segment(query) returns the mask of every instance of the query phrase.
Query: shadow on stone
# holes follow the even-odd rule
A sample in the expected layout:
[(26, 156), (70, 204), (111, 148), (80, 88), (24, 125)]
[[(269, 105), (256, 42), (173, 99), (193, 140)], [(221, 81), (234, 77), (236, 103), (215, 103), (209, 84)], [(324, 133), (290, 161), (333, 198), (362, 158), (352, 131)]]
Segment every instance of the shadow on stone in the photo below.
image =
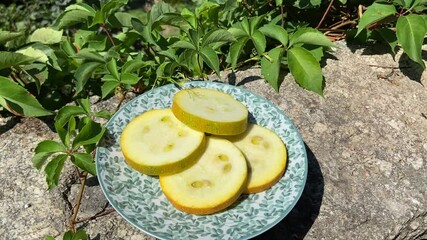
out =
[(89, 237), (90, 240), (101, 240), (101, 237), (99, 233), (94, 237), (92, 238), (93, 237)]
[(97, 177), (92, 176), (92, 177), (87, 178), (86, 182), (86, 186), (92, 187), (93, 186), (99, 186), (99, 182)]
[(259, 76), (251, 76), (247, 77), (243, 79), (238, 83), (237, 82), (236, 86), (240, 86), (250, 82), (255, 81), (261, 79), (263, 79)]
[(14, 126), (20, 122), (21, 117), (17, 116), (14, 116), (7, 120), (5, 124), (0, 126), (0, 135), (1, 135), (6, 132), (13, 128)]
[[(399, 62), (399, 70), (406, 76), (412, 80), (421, 83), (421, 77), (424, 70), (419, 64), (413, 61), (405, 54), (404, 54), (400, 57)], [(422, 51), (422, 59), (427, 59), (427, 51)]]
[(307, 181), (303, 191), (302, 195), (297, 203), (290, 213), (280, 222), (275, 226), (269, 230), (253, 239), (254, 240), (272, 240), (295, 239), (303, 239), (307, 234), (319, 214), (320, 209), (322, 202), (324, 190), (324, 179), (318, 161), (308, 146), (305, 145), (308, 157), (308, 172)]

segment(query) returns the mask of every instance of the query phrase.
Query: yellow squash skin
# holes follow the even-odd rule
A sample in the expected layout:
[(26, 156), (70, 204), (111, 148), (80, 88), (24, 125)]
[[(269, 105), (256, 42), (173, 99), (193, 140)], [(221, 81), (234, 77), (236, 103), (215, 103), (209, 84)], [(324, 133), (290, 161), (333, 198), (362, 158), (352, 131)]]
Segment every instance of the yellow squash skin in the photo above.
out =
[(234, 135), (242, 133), (246, 130), (248, 119), (248, 112), (245, 106), (230, 95), (225, 93), (210, 89), (198, 88), (181, 90), (174, 97), (172, 107), (172, 111), (178, 119), (193, 129), (215, 135)]
[(120, 144), (126, 162), (134, 169), (144, 174), (153, 175), (172, 174), (183, 170), (194, 164), (198, 158), (204, 151), (206, 142), (204, 133), (190, 128), (175, 118), (170, 109), (158, 109), (148, 111), (132, 120), (124, 129), (121, 135)]

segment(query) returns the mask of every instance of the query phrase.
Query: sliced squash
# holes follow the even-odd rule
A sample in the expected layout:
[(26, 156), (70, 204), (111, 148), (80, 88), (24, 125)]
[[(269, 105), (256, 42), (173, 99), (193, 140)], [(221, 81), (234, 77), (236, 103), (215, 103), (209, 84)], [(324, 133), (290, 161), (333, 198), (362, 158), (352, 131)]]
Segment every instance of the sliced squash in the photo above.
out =
[(215, 135), (234, 135), (242, 133), (246, 130), (248, 119), (248, 111), (245, 106), (230, 95), (222, 92), (211, 89), (199, 88), (194, 88), (192, 89), (182, 90), (176, 93), (173, 99), (172, 110), (175, 116), (181, 121), (193, 129)]
[(206, 150), (194, 165), (184, 171), (171, 175), (163, 175), (159, 177), (161, 188), (165, 195), (176, 208), (184, 212), (201, 215), (206, 214), (211, 214), (223, 210), (235, 202), (241, 194), (246, 185), (247, 173), (247, 163), (241, 151), (233, 144), (227, 140), (215, 137), (208, 136)]
[(249, 168), (248, 181), (247, 188), (243, 191), (246, 193), (254, 193), (263, 191), (268, 189), (280, 180), (285, 170), (287, 161), (287, 153), (286, 146), (278, 135), (271, 130), (255, 124), (249, 124), (248, 128), (246, 132), (237, 136), (227, 136), (226, 138), (232, 142), (242, 151), (248, 162)]
[(170, 109), (162, 109), (158, 110), (151, 110), (146, 112), (132, 120), (124, 129), (121, 135), (120, 144), (123, 154), (127, 162), (130, 166), (144, 174), (153, 175), (169, 174), (181, 171), (194, 164), (198, 157), (203, 153), (205, 146), (205, 136), (203, 132), (197, 131), (185, 125), (176, 118)]

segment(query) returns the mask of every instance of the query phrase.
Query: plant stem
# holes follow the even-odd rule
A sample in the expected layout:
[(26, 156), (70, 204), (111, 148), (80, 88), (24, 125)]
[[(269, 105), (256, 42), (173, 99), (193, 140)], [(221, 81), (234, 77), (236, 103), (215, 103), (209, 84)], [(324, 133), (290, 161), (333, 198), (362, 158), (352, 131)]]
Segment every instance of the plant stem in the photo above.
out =
[(85, 187), (85, 185), (87, 177), (87, 173), (85, 172), (81, 173), (77, 170), (78, 174), (79, 172), (80, 184), (80, 188), (79, 193), (77, 197), (73, 211), (73, 214), (68, 224), (68, 229), (74, 232), (75, 232), (75, 225), (77, 216), (81, 203)]
[(80, 223), (96, 219), (103, 216), (107, 215), (115, 211), (113, 208), (108, 208), (110, 209), (105, 209), (100, 212), (99, 212), (94, 215), (93, 216), (81, 219), (75, 221), (75, 223)]
[(127, 91), (124, 92), (123, 91), (121, 95), (120, 93), (120, 97), (119, 102), (115, 110), (116, 113), (120, 108), (122, 104), (126, 98)]
[(110, 32), (106, 27), (105, 24), (101, 24), (100, 26), (101, 28), (106, 34), (108, 38), (112, 44), (114, 47), (115, 45), (114, 41)]
[(329, 11), (330, 11), (330, 9), (334, 1), (335, 0), (331, 0), (321, 19), (316, 27), (316, 29), (320, 27)]

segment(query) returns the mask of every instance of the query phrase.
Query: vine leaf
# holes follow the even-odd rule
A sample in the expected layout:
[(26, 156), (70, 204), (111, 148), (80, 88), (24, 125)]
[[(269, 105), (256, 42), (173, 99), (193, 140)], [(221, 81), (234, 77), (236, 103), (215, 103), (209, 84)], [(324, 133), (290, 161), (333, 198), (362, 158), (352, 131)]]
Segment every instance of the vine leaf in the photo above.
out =
[(324, 34), (317, 30), (313, 28), (299, 28), (291, 37), (289, 41), (289, 46), (292, 46), (299, 43), (314, 45), (318, 46), (331, 47), (335, 47), (335, 46)]
[(24, 65), (29, 64), (38, 59), (36, 58), (30, 57), (25, 55), (21, 53), (13, 52), (0, 51), (0, 69), (1, 69), (13, 66)]
[(45, 170), (46, 177), (46, 181), (48, 184), (48, 190), (49, 190), (57, 186), (59, 181), (60, 174), (63, 168), (65, 162), (67, 158), (67, 154), (60, 154), (53, 158), (46, 166), (44, 172)]
[(7, 42), (15, 39), (20, 37), (20, 36), (24, 35), (24, 32), (14, 32), (4, 31), (0, 30), (0, 44), (3, 44)]
[(35, 149), (35, 153), (40, 153), (44, 152), (47, 153), (64, 152), (66, 151), (65, 147), (61, 144), (55, 141), (51, 140), (45, 140), (41, 142), (40, 142)]
[(78, 148), (79, 146), (93, 144), (98, 142), (102, 137), (105, 131), (105, 128), (101, 126), (102, 125), (98, 123), (91, 120), (89, 120), (87, 124), (83, 126), (81, 130), (74, 139), (73, 143), (72, 145), (74, 149)]
[(427, 28), (426, 23), (422, 17), (416, 14), (409, 14), (411, 15), (403, 16), (399, 17), (396, 26), (397, 40), (401, 45), (404, 51), (409, 57), (411, 59), (419, 64), (425, 69), (425, 65), (422, 59), (422, 45), (424, 40), (424, 36), (425, 36), (427, 32)]
[(220, 75), (219, 68), (219, 61), (218, 57), (216, 53), (212, 48), (208, 47), (205, 46), (204, 48), (203, 46), (200, 53), (203, 60), (209, 67), (215, 71), (218, 76)]
[(379, 35), (390, 47), (394, 55), (395, 53), (396, 55), (396, 47), (398, 42), (396, 34), (396, 32), (388, 28), (382, 28), (380, 29), (376, 29), (376, 31)]
[(322, 96), (323, 95), (323, 91), (322, 87), (323, 83), (323, 78), (321, 68), (315, 57), (307, 50), (301, 47), (294, 47), (288, 50), (288, 65), (291, 73), (294, 77), (297, 83), (302, 87), (307, 90), (312, 91)]
[(95, 70), (100, 66), (101, 66), (101, 63), (97, 62), (87, 62), (78, 67), (74, 75), (74, 76), (76, 80), (76, 91), (75, 95), (76, 95), (81, 92), (89, 79), (92, 75)]
[(66, 125), (66, 124), (70, 119), (72, 117), (79, 115), (86, 114), (86, 112), (82, 107), (78, 106), (63, 106), (58, 112), (55, 118), (55, 124), (58, 124), (58, 126), (62, 127)]
[(278, 40), (283, 46), (287, 46), (288, 42), (288, 33), (285, 29), (280, 26), (272, 24), (268, 24), (263, 26), (258, 30), (261, 31), (265, 36)]
[(248, 37), (242, 37), (244, 38), (240, 38), (238, 41), (231, 44), (229, 53), (232, 69), (235, 69), (237, 64), (238, 59), (244, 47), (249, 39)]
[(236, 40), (231, 33), (226, 30), (222, 29), (217, 29), (219, 30), (215, 30), (211, 31), (204, 36), (202, 40), (202, 46), (208, 46), (209, 44), (218, 43), (232, 42), (236, 41)]
[(260, 55), (260, 56), (265, 52), (266, 44), (266, 39), (264, 35), (263, 35), (261, 31), (257, 30), (256, 29), (251, 37), (251, 38), (257, 51), (258, 55)]
[(43, 108), (41, 104), (25, 89), (19, 85), (11, 81), (10, 79), (0, 76), (0, 97), (7, 101), (1, 101), (1, 103), (5, 103), (8, 105), (3, 107), (7, 108), (5, 109), (12, 110), (19, 115), (30, 116), (42, 116), (51, 115), (51, 112)]
[(357, 26), (357, 31), (356, 36), (365, 28), (371, 24), (379, 21), (385, 18), (393, 15), (396, 13), (396, 9), (394, 5), (388, 4), (374, 3), (368, 7), (367, 8), (360, 19), (359, 23)]
[(264, 77), (271, 86), (272, 86), (278, 93), (281, 82), (279, 79), (280, 72), (281, 60), (283, 53), (283, 49), (281, 48), (274, 48), (268, 52), (268, 55), (271, 59), (271, 61), (264, 56), (262, 57), (261, 62), (261, 72)]
[(93, 159), (91, 155), (87, 153), (74, 153), (72, 156), (72, 162), (77, 166), (83, 170), (93, 175), (94, 176), (96, 176), (96, 167)]
[(51, 28), (40, 28), (38, 29), (37, 29), (30, 35), (29, 40), (31, 42), (38, 42), (49, 45), (50, 44), (55, 44), (61, 42), (62, 37), (63, 33), (63, 30), (58, 31)]

